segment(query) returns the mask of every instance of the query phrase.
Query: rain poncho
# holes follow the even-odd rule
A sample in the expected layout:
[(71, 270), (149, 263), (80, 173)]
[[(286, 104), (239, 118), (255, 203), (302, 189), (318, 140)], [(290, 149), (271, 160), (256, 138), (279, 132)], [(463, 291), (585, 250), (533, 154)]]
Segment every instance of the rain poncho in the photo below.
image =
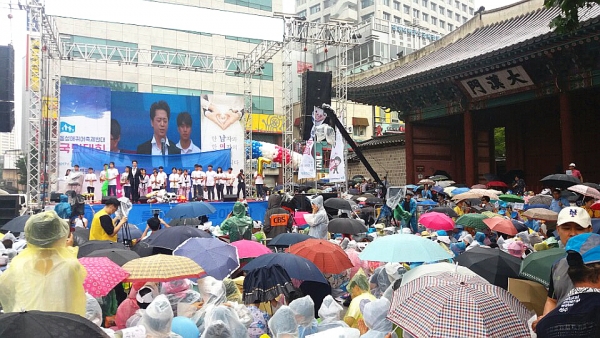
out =
[(358, 247), (356, 241), (350, 241), (345, 251), (353, 265), (354, 266), (350, 269), (350, 273), (349, 277), (352, 278), (361, 268), (368, 271), (369, 267), (368, 261), (363, 261), (359, 258), (359, 254)]
[(54, 211), (57, 213), (60, 218), (64, 219), (68, 219), (70, 218), (72, 213), (71, 206), (68, 201), (68, 196), (63, 194), (61, 195), (60, 196), (60, 202), (54, 207)]
[(214, 277), (209, 276), (198, 280), (198, 289), (202, 297), (204, 303), (201, 309), (196, 312), (191, 318), (197, 325), (202, 332), (205, 328), (204, 323), (206, 314), (210, 312), (215, 307), (226, 302), (226, 290), (222, 281), (218, 281)]
[(298, 324), (299, 338), (303, 338), (308, 335), (318, 332), (317, 324), (318, 324), (314, 316), (314, 302), (310, 296), (306, 296), (292, 301), (289, 305), (290, 309), (294, 312), (297, 324)]
[[(203, 338), (223, 338), (227, 337), (242, 338), (248, 337), (248, 333), (246, 327), (242, 324), (237, 315), (236, 311), (232, 308), (221, 305), (214, 307), (211, 311), (207, 312), (204, 323), (205, 329), (202, 335)], [(228, 332), (227, 334), (217, 335), (216, 332), (217, 330), (213, 330), (215, 325), (219, 327), (218, 322), (224, 323)]]
[[(363, 312), (363, 319), (366, 325), (369, 329), (369, 331), (361, 336), (361, 338), (384, 338), (389, 333), (393, 331), (393, 324), (386, 317), (391, 305), (389, 301), (385, 298), (381, 298), (370, 302), (364, 305)], [(395, 333), (392, 333), (392, 337), (397, 337)]]
[(321, 332), (330, 329), (340, 327), (349, 327), (346, 323), (341, 320), (342, 316), (343, 308), (340, 304), (336, 302), (332, 296), (328, 295), (324, 299), (320, 308), (318, 312), (321, 321), (318, 325), (318, 331)]
[(171, 323), (174, 316), (169, 301), (165, 295), (158, 295), (152, 302), (143, 313), (139, 325), (146, 327), (146, 338), (160, 338), (169, 337), (171, 330)]
[(222, 223), (220, 227), (220, 230), (229, 235), (230, 242), (233, 242), (244, 239), (251, 239), (251, 230), (253, 223), (251, 218), (246, 215), (246, 210), (244, 205), (239, 202), (235, 202), (233, 209), (233, 215)]
[[(282, 233), (291, 232), (292, 228), (293, 218), (289, 214), (289, 212), (281, 207), (282, 202), (282, 198), (279, 194), (275, 194), (270, 197), (268, 201), (268, 208), (265, 214), (264, 223), (264, 231), (269, 238), (273, 238)], [(271, 215), (284, 214), (288, 215), (288, 220), (287, 225), (283, 226), (271, 226)]]
[(289, 307), (284, 305), (278, 309), (268, 323), (268, 326), (271, 332), (273, 338), (298, 338), (298, 325), (295, 319), (295, 314)]
[(66, 247), (66, 239), (69, 233), (69, 225), (53, 211), (48, 211), (30, 217), (25, 226), (25, 236), (29, 245), (21, 253), (12, 260), (10, 266), (0, 277), (0, 302), (5, 312), (18, 312), (24, 310), (31, 310), (67, 312), (85, 316), (86, 310), (86, 298), (83, 285), (87, 270), (77, 260), (75, 251)]
[(95, 324), (100, 327), (103, 321), (102, 309), (101, 309), (100, 305), (96, 299), (90, 295), (86, 293), (86, 311), (85, 318), (89, 320)]
[(485, 237), (486, 237), (484, 233), (480, 232), (476, 232), (474, 239), (482, 246), (485, 245)]
[(371, 292), (376, 298), (380, 298), (383, 294), (395, 280), (399, 279), (403, 274), (398, 270), (403, 266), (398, 263), (388, 263), (383, 266), (376, 268), (373, 274), (370, 278), (370, 284), (375, 286), (371, 288)]
[(137, 290), (133, 285), (130, 289), (128, 296), (118, 307), (115, 318), (116, 328), (121, 329), (128, 327), (126, 326), (127, 320), (139, 310), (139, 306), (136, 300)]
[(328, 217), (323, 205), (323, 197), (319, 195), (312, 199), (311, 200), (311, 204), (316, 206), (319, 208), (315, 214), (311, 224), (309, 224), (310, 228), (308, 235), (317, 238), (323, 239), (327, 239), (328, 231)]
[(227, 278), (223, 280), (223, 281), (226, 291), (226, 295), (227, 301), (233, 302), (242, 303), (242, 294), (233, 280), (229, 278)]
[(352, 295), (352, 300), (345, 316), (344, 321), (353, 328), (357, 328), (358, 324), (358, 320), (362, 318), (362, 314), (360, 310), (360, 305), (361, 301), (365, 300), (374, 300), (376, 299), (373, 295), (369, 293), (369, 282), (367, 277), (361, 269), (350, 281), (348, 285), (348, 290)]

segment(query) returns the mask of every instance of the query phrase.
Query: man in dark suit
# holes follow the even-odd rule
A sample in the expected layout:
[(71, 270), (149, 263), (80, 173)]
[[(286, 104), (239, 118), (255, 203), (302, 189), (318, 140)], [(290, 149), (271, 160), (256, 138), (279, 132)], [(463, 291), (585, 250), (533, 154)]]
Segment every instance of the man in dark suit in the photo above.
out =
[(140, 195), (139, 192), (139, 185), (142, 177), (141, 176), (141, 171), (138, 167), (138, 162), (135, 160), (132, 161), (132, 166), (130, 171), (129, 180), (131, 187), (132, 191), (131, 192), (131, 202), (136, 204), (139, 200)]
[[(152, 104), (150, 108), (150, 121), (154, 131), (153, 137), (154, 138), (137, 146), (137, 154), (156, 155), (169, 155), (180, 154), (181, 150), (173, 143), (168, 140), (167, 137), (168, 125), (170, 117), (170, 107), (166, 102), (161, 100)], [(163, 148), (163, 144), (166, 146)]]

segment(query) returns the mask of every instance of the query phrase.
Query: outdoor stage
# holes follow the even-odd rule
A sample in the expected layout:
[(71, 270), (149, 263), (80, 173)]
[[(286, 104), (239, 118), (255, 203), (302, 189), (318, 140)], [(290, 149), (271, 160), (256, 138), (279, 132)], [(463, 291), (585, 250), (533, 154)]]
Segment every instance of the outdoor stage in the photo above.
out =
[[(161, 209), (160, 217), (169, 223), (170, 219), (166, 217), (166, 213), (179, 203), (159, 203), (157, 204), (134, 204), (128, 216), (128, 222), (131, 224), (136, 224), (142, 231), (146, 228), (146, 219), (153, 217), (152, 209)], [(210, 203), (216, 210), (215, 214), (208, 215), (209, 220), (215, 225), (221, 224), (232, 210), (235, 202), (212, 202)], [(248, 201), (250, 217), (254, 220), (264, 221), (264, 216), (267, 209), (267, 201)], [(86, 204), (85, 209), (85, 216), (91, 224), (93, 218), (93, 214), (103, 208), (104, 204), (94, 204), (92, 205)]]

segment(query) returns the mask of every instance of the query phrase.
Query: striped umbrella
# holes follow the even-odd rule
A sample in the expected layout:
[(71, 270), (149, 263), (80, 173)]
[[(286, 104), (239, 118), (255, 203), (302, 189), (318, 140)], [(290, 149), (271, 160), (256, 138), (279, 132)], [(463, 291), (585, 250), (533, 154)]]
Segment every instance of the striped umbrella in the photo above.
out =
[(206, 272), (195, 262), (188, 257), (159, 254), (146, 257), (134, 259), (121, 267), (130, 274), (126, 281), (131, 282), (143, 281), (144, 282), (161, 282), (181, 279), (186, 278), (197, 278)]

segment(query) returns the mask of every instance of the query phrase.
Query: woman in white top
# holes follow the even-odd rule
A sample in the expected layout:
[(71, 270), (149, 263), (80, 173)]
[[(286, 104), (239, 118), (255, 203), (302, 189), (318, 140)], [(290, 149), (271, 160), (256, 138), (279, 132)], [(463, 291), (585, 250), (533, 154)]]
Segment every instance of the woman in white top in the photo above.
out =
[(225, 175), (226, 175), (226, 194), (231, 195), (233, 194), (233, 188), (235, 180), (235, 176), (232, 171), (233, 171), (233, 168), (230, 167)]
[(126, 166), (124, 171), (120, 176), (120, 183), (123, 190), (123, 195), (121, 196), (131, 199), (131, 187), (129, 179), (131, 168), (130, 166)]
[(176, 167), (173, 167), (172, 170), (172, 174), (169, 175), (169, 187), (168, 191), (170, 192), (177, 193), (179, 188), (179, 175)]
[(157, 191), (161, 189), (164, 184), (163, 179), (159, 173), (155, 170), (154, 170), (152, 175), (150, 178), (150, 183), (152, 191)]
[(216, 173), (216, 180), (217, 200), (222, 201), (223, 199), (223, 192), (225, 184), (227, 180), (227, 175), (223, 173), (222, 167), (218, 167)]
[(148, 193), (149, 183), (149, 178), (144, 168), (140, 168), (140, 183), (138, 189), (139, 192), (139, 196), (145, 197)]
[(180, 177), (179, 185), (180, 185), (178, 194), (181, 195), (186, 196), (184, 197), (189, 198), (189, 194), (191, 186), (191, 178), (188, 174), (188, 172), (186, 168), (183, 172)]

